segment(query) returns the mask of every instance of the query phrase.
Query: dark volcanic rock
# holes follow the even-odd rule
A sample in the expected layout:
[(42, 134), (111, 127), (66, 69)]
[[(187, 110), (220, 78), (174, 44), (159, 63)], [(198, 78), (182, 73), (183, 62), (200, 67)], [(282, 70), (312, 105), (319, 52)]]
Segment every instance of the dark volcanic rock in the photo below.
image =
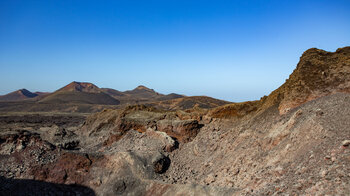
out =
[(154, 170), (156, 173), (161, 174), (165, 172), (166, 172), (166, 171), (169, 167), (171, 163), (171, 160), (167, 157), (163, 155), (158, 157), (154, 160), (153, 159), (153, 164)]

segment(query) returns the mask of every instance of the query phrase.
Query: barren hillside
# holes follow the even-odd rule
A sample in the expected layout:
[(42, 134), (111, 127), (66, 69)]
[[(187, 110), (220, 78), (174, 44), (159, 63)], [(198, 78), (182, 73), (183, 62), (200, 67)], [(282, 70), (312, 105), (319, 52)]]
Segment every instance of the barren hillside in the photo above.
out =
[[(331, 53), (317, 49), (307, 50), (301, 57), (297, 67), (283, 85), (261, 100), (238, 103), (229, 103), (204, 97), (185, 97), (157, 103), (133, 105), (117, 109), (107, 109), (89, 116), (84, 120), (78, 117), (59, 125), (52, 123), (25, 122), (21, 125), (13, 119), (6, 119), (6, 123), (1, 124), (0, 145), (0, 182), (5, 185), (0, 187), (1, 193), (25, 193), (31, 196), (40, 193), (39, 187), (47, 187), (59, 194), (102, 195), (265, 195), (350, 195), (350, 120), (350, 96), (349, 92), (350, 80), (350, 46)], [(137, 91), (154, 92), (140, 87)], [(50, 121), (61, 122), (60, 117)], [(31, 179), (31, 181), (23, 181), (19, 179)], [(46, 194), (47, 190), (43, 189), (41, 193)]]

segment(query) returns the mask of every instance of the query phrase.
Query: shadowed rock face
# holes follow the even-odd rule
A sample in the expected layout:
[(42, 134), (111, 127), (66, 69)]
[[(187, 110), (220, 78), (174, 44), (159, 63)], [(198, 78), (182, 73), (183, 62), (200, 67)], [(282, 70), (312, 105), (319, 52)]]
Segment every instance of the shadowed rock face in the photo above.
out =
[(10, 179), (0, 176), (0, 191), (2, 195), (25, 195), (29, 196), (46, 195), (83, 195), (92, 196), (96, 195), (92, 189), (85, 186), (79, 185), (71, 185), (52, 183), (41, 181), (32, 180), (24, 179)]

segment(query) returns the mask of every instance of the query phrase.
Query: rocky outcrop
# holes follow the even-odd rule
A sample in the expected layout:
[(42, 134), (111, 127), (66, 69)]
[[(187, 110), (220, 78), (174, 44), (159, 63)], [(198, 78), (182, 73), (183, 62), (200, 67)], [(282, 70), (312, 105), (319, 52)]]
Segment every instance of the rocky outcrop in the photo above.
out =
[(343, 47), (345, 48), (340, 48), (335, 52), (326, 52), (326, 51), (314, 48), (308, 50), (303, 53), (296, 68), (283, 85), (276, 90), (272, 92), (269, 96), (262, 99), (264, 109), (272, 105), (277, 104), (281, 115), (296, 107), (308, 101), (324, 96), (338, 92), (350, 92), (350, 47)]
[(197, 120), (170, 120), (164, 119), (157, 122), (157, 130), (163, 132), (167, 133), (170, 136), (177, 139), (180, 142), (184, 142), (184, 143), (192, 141), (195, 138), (199, 131), (202, 126), (202, 125), (199, 124)]
[(239, 103), (234, 103), (225, 105), (212, 109), (208, 112), (208, 116), (216, 118), (240, 118), (249, 114), (265, 110), (271, 107), (277, 106), (280, 114), (284, 114), (293, 109), (309, 101), (325, 96), (339, 92), (350, 92), (350, 47), (343, 47), (345, 48), (340, 48), (335, 52), (326, 52), (326, 51), (314, 48), (308, 50), (303, 53), (296, 68), (283, 85), (274, 91), (270, 95), (262, 97), (259, 101), (251, 101)]
[(86, 154), (82, 154), (67, 152), (59, 153), (58, 152), (56, 160), (48, 164), (44, 165), (38, 165), (34, 166), (30, 169), (30, 173), (34, 178), (35, 180), (39, 180), (56, 183), (63, 184), (63, 183), (68, 184), (84, 184), (92, 178), (89, 175), (89, 170), (91, 169), (92, 165), (96, 158), (93, 157)]
[[(46, 185), (51, 186), (55, 191), (57, 187), (62, 187), (63, 193), (81, 191), (80, 186), (72, 187), (65, 186), (57, 184), (87, 184), (91, 178), (89, 174), (90, 168), (94, 166), (93, 163), (98, 162), (99, 158), (95, 156), (67, 151), (44, 140), (41, 138), (40, 134), (27, 131), (14, 131), (7, 133), (1, 133), (0, 138), (0, 172), (1, 178), (0, 180), (7, 184), (7, 187), (1, 186), (0, 190), (4, 192), (11, 190), (14, 187), (23, 186), (24, 190), (27, 188), (25, 186), (32, 184), (34, 186), (31, 190), (35, 190), (40, 184), (36, 182), (39, 181), (52, 182)], [(31, 179), (34, 181), (28, 181), (22, 182), (14, 180), (9, 180), (13, 178), (16, 179)], [(38, 193), (44, 191), (45, 189), (38, 191)], [(30, 190), (28, 194), (33, 194)], [(94, 193), (93, 192), (90, 188), (90, 193)], [(18, 190), (12, 190), (16, 192)]]
[(167, 152), (171, 152), (177, 148), (178, 146), (178, 145), (177, 141), (170, 137), (166, 132), (156, 131), (150, 128), (145, 132), (145, 134), (162, 142), (164, 146), (163, 149), (163, 150)]
[(105, 110), (89, 117), (80, 131), (83, 135), (90, 136), (98, 136), (104, 140), (104, 145), (108, 146), (122, 138), (124, 134), (130, 130), (135, 130), (141, 133), (145, 132), (149, 129), (164, 132), (169, 136), (180, 142), (189, 142), (197, 135), (202, 125), (197, 120), (191, 119), (183, 120), (177, 116), (176, 112), (165, 112), (148, 106), (140, 105), (130, 106), (122, 110)]
[(24, 130), (19, 131), (6, 133), (2, 133), (0, 136), (0, 154), (3, 155), (9, 155), (16, 152), (21, 152), (27, 149), (35, 148), (36, 146), (40, 146), (44, 149), (51, 150), (55, 148), (54, 145), (53, 145), (48, 142), (42, 140), (39, 134), (30, 132), (25, 130)]
[(73, 150), (78, 149), (78, 147), (80, 142), (76, 135), (73, 131), (67, 130), (65, 128), (55, 125), (51, 127), (42, 127), (40, 128), (41, 136), (44, 140), (48, 141), (58, 147), (61, 148), (69, 150)]

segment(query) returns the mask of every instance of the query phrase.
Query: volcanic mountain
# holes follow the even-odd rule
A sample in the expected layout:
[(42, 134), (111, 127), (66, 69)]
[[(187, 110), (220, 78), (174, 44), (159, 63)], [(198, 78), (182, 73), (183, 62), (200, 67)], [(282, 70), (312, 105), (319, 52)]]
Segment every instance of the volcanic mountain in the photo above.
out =
[(89, 104), (112, 105), (116, 105), (120, 104), (120, 101), (103, 92), (102, 91), (102, 90), (95, 85), (91, 83), (83, 82), (76, 82), (74, 81), (41, 100), (40, 99), (39, 103), (60, 103), (83, 104)]
[(101, 92), (101, 89), (95, 85), (91, 83), (85, 82), (78, 82), (74, 81), (69, 84), (56, 91), (57, 92), (82, 92), (93, 93), (97, 93)]
[(142, 85), (139, 85), (139, 86), (132, 90), (125, 91), (123, 92), (108, 88), (102, 88), (101, 90), (107, 94), (121, 101), (121, 104), (136, 104), (149, 102), (162, 101), (185, 97), (182, 95), (172, 93), (168, 95), (164, 95), (159, 93), (154, 90)]
[(139, 86), (132, 90), (126, 91), (125, 90), (124, 94), (135, 97), (136, 98), (153, 98), (162, 97), (163, 95), (158, 93), (152, 89), (150, 89), (142, 85), (139, 85)]
[(26, 89), (22, 89), (15, 91), (5, 95), (1, 96), (0, 97), (0, 101), (19, 101), (28, 99), (36, 97), (40, 95), (42, 93), (33, 93), (29, 91)]

